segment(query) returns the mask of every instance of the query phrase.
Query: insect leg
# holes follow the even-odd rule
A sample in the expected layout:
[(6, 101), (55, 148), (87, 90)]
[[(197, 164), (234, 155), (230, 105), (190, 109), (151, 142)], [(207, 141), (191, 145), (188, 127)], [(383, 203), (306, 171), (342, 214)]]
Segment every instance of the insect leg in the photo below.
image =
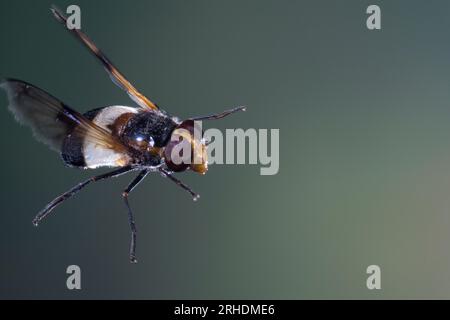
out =
[(128, 196), (141, 181), (148, 175), (149, 171), (144, 169), (129, 185), (122, 194), (125, 204), (128, 210), (128, 217), (131, 230), (131, 234), (130, 255), (130, 263), (137, 263), (135, 252), (136, 248), (136, 241), (137, 231), (135, 223), (134, 216), (128, 201)]
[(191, 120), (197, 121), (206, 120), (215, 120), (220, 119), (237, 112), (242, 111), (246, 111), (246, 107), (244, 106), (240, 106), (242, 107), (239, 107), (224, 111), (224, 112), (207, 116), (203, 116), (191, 118)]
[(47, 216), (53, 209), (66, 200), (70, 198), (80, 191), (85, 187), (91, 183), (119, 176), (133, 170), (131, 167), (127, 166), (102, 175), (95, 176), (77, 185), (71, 189), (56, 198), (45, 207), (44, 209), (39, 212), (33, 220), (33, 224), (38, 227), (39, 222)]
[(175, 177), (174, 178), (173, 174), (164, 169), (160, 169), (160, 173), (161, 172), (163, 176), (168, 177), (169, 179), (175, 183), (180, 187), (190, 193), (193, 198), (193, 201), (197, 201), (200, 197), (200, 195), (196, 193), (188, 186)]

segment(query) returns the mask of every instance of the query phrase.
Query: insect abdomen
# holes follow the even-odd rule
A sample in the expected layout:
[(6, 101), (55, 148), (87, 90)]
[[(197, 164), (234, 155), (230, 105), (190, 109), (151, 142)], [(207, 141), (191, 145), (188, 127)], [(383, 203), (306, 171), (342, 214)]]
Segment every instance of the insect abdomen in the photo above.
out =
[[(61, 156), (66, 165), (73, 167), (88, 168), (92, 169), (105, 166), (112, 167), (122, 166), (126, 165), (129, 160), (128, 155), (120, 153), (96, 144), (86, 139), (81, 135), (74, 134), (78, 127), (75, 127), (70, 135), (68, 135), (64, 141)], [(113, 134), (118, 134), (119, 128), (125, 124), (123, 121), (125, 114), (131, 117), (138, 112), (135, 108), (120, 106), (110, 106), (89, 111), (83, 115), (99, 126), (107, 130)]]

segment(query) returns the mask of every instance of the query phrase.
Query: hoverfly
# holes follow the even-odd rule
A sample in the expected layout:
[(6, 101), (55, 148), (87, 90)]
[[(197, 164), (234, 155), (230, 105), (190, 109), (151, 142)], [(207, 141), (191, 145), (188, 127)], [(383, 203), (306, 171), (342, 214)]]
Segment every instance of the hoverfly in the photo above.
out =
[[(9, 108), (19, 122), (30, 127), (36, 138), (60, 154), (64, 163), (71, 168), (94, 169), (102, 167), (115, 167), (114, 171), (93, 177), (79, 184), (56, 198), (37, 214), (33, 221), (35, 227), (59, 205), (76, 194), (91, 183), (119, 176), (129, 172), (137, 171), (139, 173), (122, 194), (128, 213), (129, 224), (131, 229), (131, 239), (129, 256), (132, 263), (136, 263), (136, 228), (134, 216), (128, 201), (128, 196), (139, 183), (151, 172), (158, 172), (169, 179), (188, 192), (196, 201), (200, 196), (175, 177), (173, 173), (190, 170), (204, 175), (208, 168), (206, 153), (207, 143), (202, 139), (197, 139), (194, 134), (194, 121), (219, 119), (239, 111), (245, 111), (245, 107), (239, 107), (214, 115), (199, 117), (193, 117), (183, 121), (171, 116), (137, 90), (98, 48), (85, 33), (78, 29), (68, 29), (67, 18), (58, 8), (52, 7), (53, 16), (94, 54), (104, 67), (114, 83), (124, 90), (137, 105), (136, 107), (122, 106), (111, 106), (95, 109), (82, 114), (76, 111), (46, 92), (28, 83), (13, 79), (2, 80), (0, 86), (6, 91), (9, 101)], [(175, 163), (172, 158), (172, 150), (181, 142), (187, 143), (201, 156), (201, 163)]]

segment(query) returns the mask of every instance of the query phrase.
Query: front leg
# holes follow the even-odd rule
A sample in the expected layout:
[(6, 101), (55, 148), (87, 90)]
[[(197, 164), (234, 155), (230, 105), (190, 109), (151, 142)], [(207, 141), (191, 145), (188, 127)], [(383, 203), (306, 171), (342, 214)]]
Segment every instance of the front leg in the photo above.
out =
[(246, 111), (246, 107), (245, 106), (241, 106), (239, 107), (224, 111), (224, 112), (216, 114), (206, 116), (202, 116), (196, 117), (191, 118), (191, 120), (197, 121), (210, 120), (216, 120), (221, 119), (237, 112), (241, 112), (240, 111), (244, 112)]
[(172, 173), (166, 170), (161, 168), (162, 169), (159, 169), (162, 175), (163, 176), (168, 178), (173, 182), (186, 191), (189, 192), (193, 199), (193, 201), (197, 201), (200, 197), (200, 195), (196, 193), (188, 186), (175, 177), (174, 177)]

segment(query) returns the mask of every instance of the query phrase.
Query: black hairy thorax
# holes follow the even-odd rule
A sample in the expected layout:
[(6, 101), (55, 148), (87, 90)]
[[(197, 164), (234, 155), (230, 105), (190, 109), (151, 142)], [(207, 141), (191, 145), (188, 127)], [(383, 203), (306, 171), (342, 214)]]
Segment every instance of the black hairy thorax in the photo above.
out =
[(177, 125), (171, 118), (154, 112), (143, 112), (135, 115), (129, 119), (123, 129), (121, 138), (122, 138), (124, 142), (131, 143), (146, 141), (154, 147), (161, 148), (167, 145), (173, 131)]

